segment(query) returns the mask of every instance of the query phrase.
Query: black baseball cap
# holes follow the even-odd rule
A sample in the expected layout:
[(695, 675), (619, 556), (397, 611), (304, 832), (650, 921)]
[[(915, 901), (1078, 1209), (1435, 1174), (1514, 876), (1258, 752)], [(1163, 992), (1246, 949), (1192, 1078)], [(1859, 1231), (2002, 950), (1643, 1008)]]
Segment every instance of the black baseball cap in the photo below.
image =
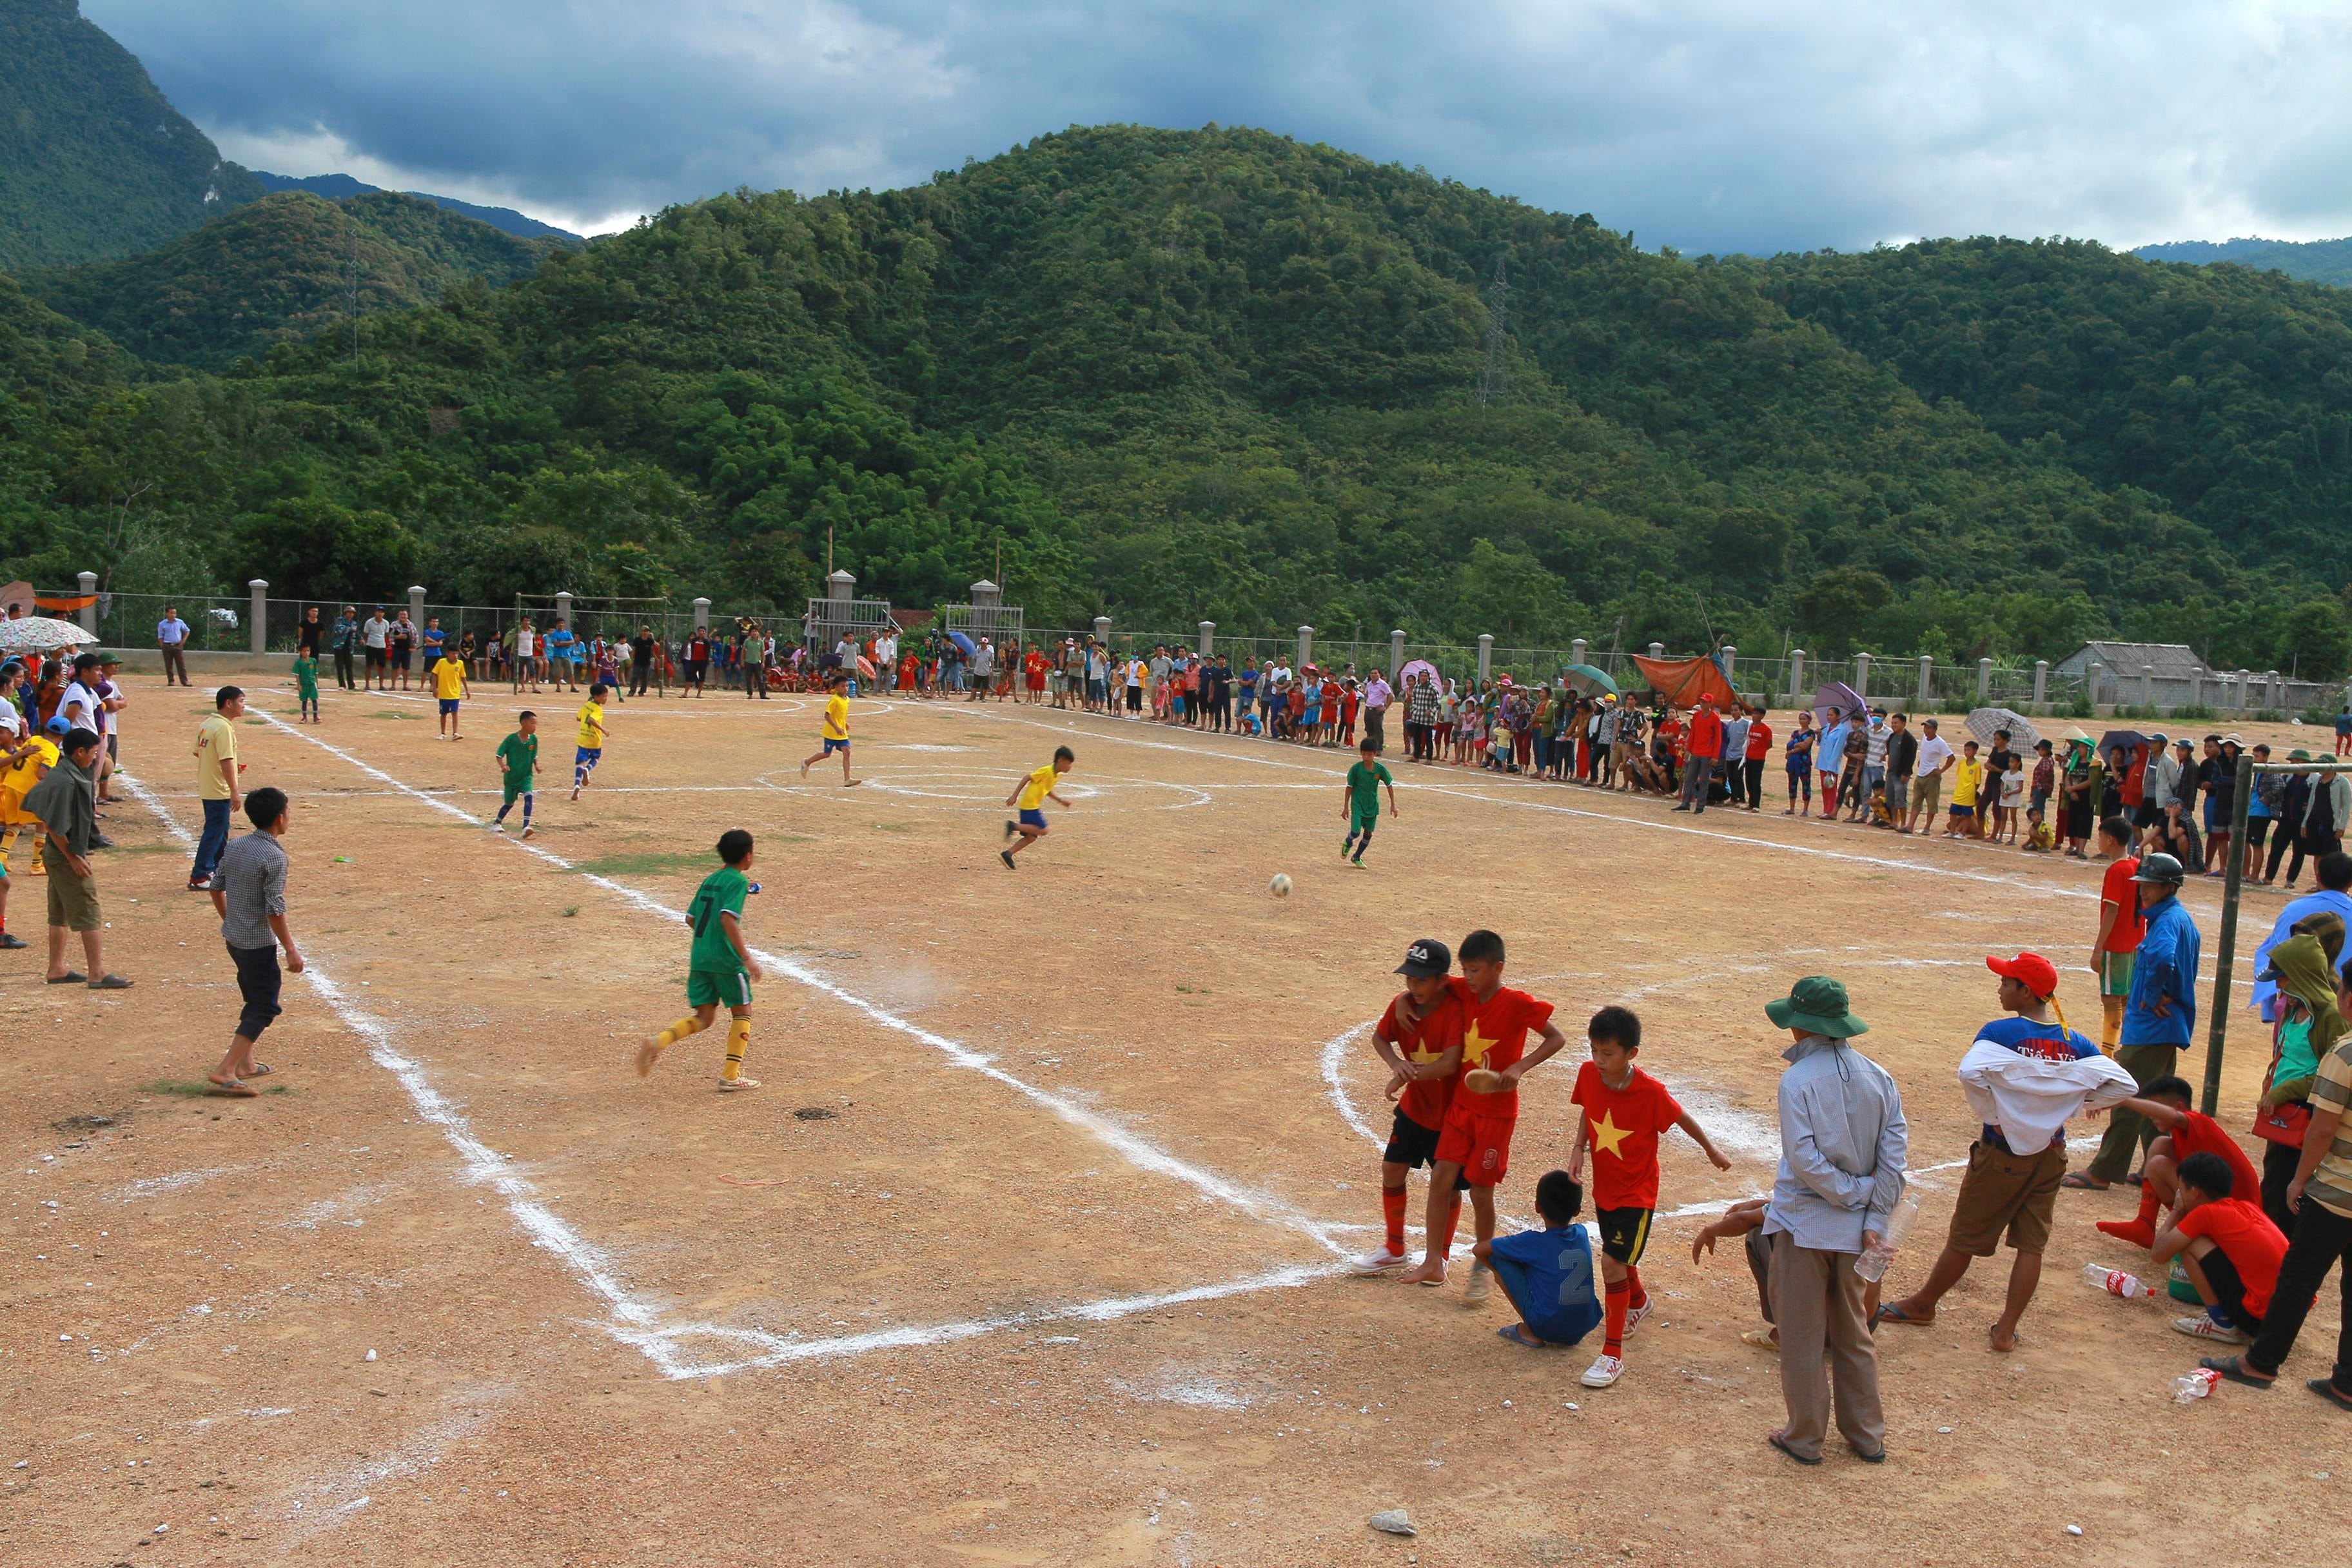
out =
[(1424, 938), (1416, 940), (1409, 946), (1404, 960), (1393, 973), (1415, 978), (1443, 976), (1451, 973), (1452, 952), (1447, 944), (1441, 941)]

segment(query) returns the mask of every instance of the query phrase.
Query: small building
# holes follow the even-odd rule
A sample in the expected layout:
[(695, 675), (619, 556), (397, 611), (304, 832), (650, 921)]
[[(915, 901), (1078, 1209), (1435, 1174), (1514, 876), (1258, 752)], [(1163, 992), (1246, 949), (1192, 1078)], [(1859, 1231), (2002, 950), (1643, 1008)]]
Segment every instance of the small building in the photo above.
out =
[(2137, 678), (2152, 667), (2156, 679), (2186, 682), (2193, 676), (2210, 677), (2213, 673), (2189, 645), (2143, 643), (2100, 640), (2086, 642), (2052, 668), (2054, 675), (2080, 679), (2095, 661), (2112, 676), (2127, 680)]
[(2094, 665), (2098, 668), (2098, 689), (2090, 696), (2095, 708), (2115, 706), (2144, 708), (2166, 714), (2188, 705), (2212, 708), (2263, 705), (2252, 690), (2239, 691), (2233, 675), (2216, 674), (2186, 645), (2097, 640), (2087, 642), (2051, 668), (2053, 678), (2084, 681)]

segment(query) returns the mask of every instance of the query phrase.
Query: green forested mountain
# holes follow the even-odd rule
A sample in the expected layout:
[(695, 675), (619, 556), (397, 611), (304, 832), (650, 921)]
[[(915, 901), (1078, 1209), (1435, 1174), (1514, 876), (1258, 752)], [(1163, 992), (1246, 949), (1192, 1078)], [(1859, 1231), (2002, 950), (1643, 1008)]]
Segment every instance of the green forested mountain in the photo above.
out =
[[(585, 237), (530, 217), (512, 208), (485, 206), (425, 192), (402, 193), (477, 220), (519, 238), (543, 238), (584, 245)], [(296, 177), (253, 170), (255, 179), (268, 192), (300, 190), (331, 200), (374, 194), (383, 189), (341, 174)]]
[(362, 313), (429, 303), (459, 279), (475, 278), (499, 286), (529, 276), (556, 242), (516, 238), (419, 198), (383, 191), (336, 203), (298, 191), (263, 196), (146, 254), (116, 261), (22, 272), (25, 288), (57, 310), (102, 331), (141, 357), (214, 369), (349, 320), (355, 269)]
[(212, 142), (166, 101), (134, 56), (79, 14), (77, 0), (0, 0), (0, 268), (68, 264), (130, 256), (194, 229), (206, 218), (263, 194), (249, 172), (222, 161)]
[(2243, 237), (2222, 242), (2185, 241), (2141, 246), (2131, 252), (2141, 259), (2205, 265), (2231, 264), (2260, 270), (2275, 270), (2297, 279), (2352, 288), (2352, 238), (2297, 242)]
[[(2324, 416), (2346, 408), (2351, 357), (2339, 325), (2293, 284), (2116, 258), (2094, 247), (1986, 248), (1999, 263), (1942, 271), (1966, 246), (1864, 257), (1694, 263), (1644, 253), (1588, 217), (1549, 214), (1449, 182), (1251, 131), (1114, 128), (1051, 135), (917, 188), (806, 199), (740, 194), (678, 208), (499, 289), (461, 281), (432, 305), (366, 317), (356, 363), (333, 331), (204, 377), (125, 365), (38, 305), (0, 291), (0, 319), (53, 346), (44, 381), (0, 365), (17, 477), (0, 549), (45, 581), (85, 565), (173, 591), (262, 574), (295, 595), (426, 582), (437, 595), (498, 599), (557, 587), (789, 604), (812, 589), (829, 529), (862, 585), (904, 605), (940, 601), (991, 568), (1000, 541), (1013, 597), (1054, 626), (1107, 610), (1129, 626), (1286, 629), (1300, 623), (1507, 644), (1588, 637), (1778, 650), (2056, 654), (2085, 632), (2172, 630), (2181, 605), (2255, 607), (2207, 617), (2189, 638), (2225, 665), (2288, 662), (2292, 638), (2337, 638), (2340, 616), (2285, 615), (2304, 601), (2334, 600), (2350, 568)], [(1498, 260), (1509, 279), (1507, 380), (1502, 397), (1475, 397)], [(2159, 383), (2172, 421), (2145, 446), (2138, 387)], [(1931, 375), (1958, 342), (1990, 344), (1949, 386)], [(2014, 372), (2037, 351), (2071, 367), (2063, 383)], [(2288, 452), (2290, 431), (2321, 432), (2308, 469)], [(2213, 473), (2171, 449), (2188, 430)], [(2309, 673), (2341, 646), (2294, 650)]]

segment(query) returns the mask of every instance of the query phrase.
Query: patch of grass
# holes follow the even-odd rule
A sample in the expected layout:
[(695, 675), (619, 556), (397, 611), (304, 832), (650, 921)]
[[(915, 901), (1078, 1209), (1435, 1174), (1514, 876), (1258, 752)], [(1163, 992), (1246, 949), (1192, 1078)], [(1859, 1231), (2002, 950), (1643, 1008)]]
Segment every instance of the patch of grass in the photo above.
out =
[(576, 863), (571, 868), (573, 871), (609, 877), (678, 875), (717, 868), (717, 857), (709, 851), (690, 852), (648, 852), (619, 854)]
[(383, 710), (366, 715), (371, 719), (399, 721), (415, 721), (420, 716), (411, 713), (394, 710)]
[(270, 721), (262, 718), (249, 718), (244, 721), (245, 724), (250, 727), (267, 727)]
[(572, 918), (578, 915), (581, 906), (577, 905), (566, 906), (562, 912), (564, 918)]
[(161, 854), (185, 855), (189, 852), (184, 847), (169, 842), (121, 846), (107, 853), (128, 855), (156, 855)]
[(186, 1080), (169, 1079), (157, 1079), (142, 1086), (143, 1092), (156, 1095), (192, 1098), (204, 1096), (210, 1086), (204, 1080)]
[(878, 822), (873, 825), (877, 830), (894, 833), (906, 833), (913, 830), (913, 825), (906, 823), (887, 823)]

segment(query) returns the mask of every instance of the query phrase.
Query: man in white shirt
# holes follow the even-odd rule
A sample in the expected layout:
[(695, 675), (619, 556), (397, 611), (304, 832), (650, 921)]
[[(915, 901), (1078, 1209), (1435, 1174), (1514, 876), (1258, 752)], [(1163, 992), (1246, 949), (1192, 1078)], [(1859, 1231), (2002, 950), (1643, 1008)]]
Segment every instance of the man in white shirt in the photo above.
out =
[(156, 637), (162, 655), (167, 687), (173, 684), (175, 671), (178, 684), (184, 686), (190, 684), (184, 659), (184, 645), (190, 631), (188, 625), (181, 619), (175, 606), (167, 606), (163, 620), (158, 623)]
[(1921, 732), (1911, 787), (1911, 808), (1903, 830), (1906, 834), (1916, 832), (1923, 815), (1931, 831), (1940, 805), (1944, 775), (1954, 767), (1957, 758), (1950, 745), (1940, 737), (1937, 720), (1929, 717), (1921, 721)]
[(382, 607), (378, 607), (362, 626), (362, 634), (365, 668), (362, 689), (369, 689), (371, 683), (380, 685), (383, 689), (390, 690), (390, 680), (387, 666), (387, 648), (391, 627)]

